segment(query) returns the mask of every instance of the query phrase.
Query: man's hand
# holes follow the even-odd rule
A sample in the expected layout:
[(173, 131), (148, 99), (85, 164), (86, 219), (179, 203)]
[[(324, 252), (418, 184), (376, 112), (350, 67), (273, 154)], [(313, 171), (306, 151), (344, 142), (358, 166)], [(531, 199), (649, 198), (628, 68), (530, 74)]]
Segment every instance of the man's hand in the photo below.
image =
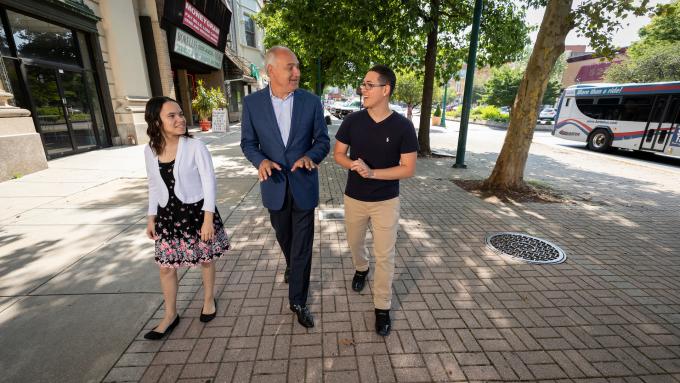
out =
[(350, 170), (357, 172), (361, 177), (366, 178), (372, 178), (373, 176), (373, 170), (360, 158), (354, 161), (353, 161), (351, 165)]
[(282, 166), (268, 159), (264, 159), (260, 164), (258, 170), (258, 177), (260, 182), (266, 181), (272, 174), (272, 169), (280, 171)]
[(303, 156), (294, 163), (290, 171), (294, 171), (298, 168), (304, 168), (310, 171), (313, 169), (319, 167), (307, 156)]

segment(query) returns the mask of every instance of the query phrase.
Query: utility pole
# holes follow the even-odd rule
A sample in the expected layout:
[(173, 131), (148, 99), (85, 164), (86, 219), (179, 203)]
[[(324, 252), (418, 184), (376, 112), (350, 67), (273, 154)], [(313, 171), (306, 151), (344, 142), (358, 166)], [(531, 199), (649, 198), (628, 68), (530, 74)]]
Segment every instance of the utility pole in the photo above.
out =
[(470, 41), (470, 45), (467, 66), (462, 110), (458, 144), (456, 155), (456, 163), (452, 166), (455, 168), (467, 168), (464, 162), (465, 156), (467, 133), (471, 106), (476, 57), (479, 38), (479, 33), (483, 4), (483, 0), (475, 0), (474, 15)]

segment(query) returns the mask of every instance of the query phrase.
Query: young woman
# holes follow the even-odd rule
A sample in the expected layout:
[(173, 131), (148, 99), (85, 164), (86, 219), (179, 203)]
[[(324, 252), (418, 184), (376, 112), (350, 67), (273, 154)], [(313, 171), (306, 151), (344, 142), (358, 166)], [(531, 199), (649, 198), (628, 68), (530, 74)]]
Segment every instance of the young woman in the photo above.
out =
[(178, 285), (176, 269), (182, 266), (194, 267), (201, 264), (204, 290), (203, 308), (200, 317), (201, 322), (208, 322), (216, 316), (217, 303), (214, 297), (215, 271), (214, 260), (224, 254), (229, 248), (229, 242), (220, 217), (215, 205), (216, 183), (211, 157), (204, 143), (191, 137), (187, 130), (184, 114), (175, 100), (167, 97), (154, 97), (147, 102), (145, 113), (145, 119), (148, 125), (147, 133), (150, 139), (149, 145), (144, 148), (149, 190), (149, 203), (146, 233), (149, 238), (155, 240), (155, 260), (160, 269), (160, 278), (165, 304), (165, 315), (158, 326), (143, 337), (154, 340), (161, 339), (175, 328), (180, 320), (176, 306), (176, 300)]

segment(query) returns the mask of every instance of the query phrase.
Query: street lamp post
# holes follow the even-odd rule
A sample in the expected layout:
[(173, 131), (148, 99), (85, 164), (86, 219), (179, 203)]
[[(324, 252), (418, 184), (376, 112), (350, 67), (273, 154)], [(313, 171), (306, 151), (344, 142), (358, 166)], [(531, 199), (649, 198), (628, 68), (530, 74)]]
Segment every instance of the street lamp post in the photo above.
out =
[(446, 109), (447, 97), (448, 85), (448, 81), (446, 81), (444, 85), (444, 90), (442, 102), (442, 114), (440, 123), (439, 127), (446, 127)]
[(456, 155), (456, 163), (452, 166), (455, 168), (467, 168), (464, 162), (465, 156), (467, 134), (470, 111), (472, 99), (473, 83), (477, 50), (483, 2), (482, 0), (475, 0), (474, 16), (471, 34), (470, 44), (467, 67), (464, 93), (458, 144)]

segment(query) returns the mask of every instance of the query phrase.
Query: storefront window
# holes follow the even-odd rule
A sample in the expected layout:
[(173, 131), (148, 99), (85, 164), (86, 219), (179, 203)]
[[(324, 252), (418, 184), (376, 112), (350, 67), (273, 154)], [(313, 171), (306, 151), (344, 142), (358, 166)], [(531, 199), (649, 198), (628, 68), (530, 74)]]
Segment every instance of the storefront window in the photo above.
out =
[(0, 20), (0, 54), (3, 56), (11, 56), (10, 48), (9, 47), (5, 29), (1, 19)]
[(7, 11), (9, 22), (13, 32), (13, 38), (16, 45), (18, 56), (23, 58), (48, 60), (65, 64), (80, 65), (78, 59), (77, 49), (72, 31), (63, 27), (49, 23), (18, 13), (11, 11)]

